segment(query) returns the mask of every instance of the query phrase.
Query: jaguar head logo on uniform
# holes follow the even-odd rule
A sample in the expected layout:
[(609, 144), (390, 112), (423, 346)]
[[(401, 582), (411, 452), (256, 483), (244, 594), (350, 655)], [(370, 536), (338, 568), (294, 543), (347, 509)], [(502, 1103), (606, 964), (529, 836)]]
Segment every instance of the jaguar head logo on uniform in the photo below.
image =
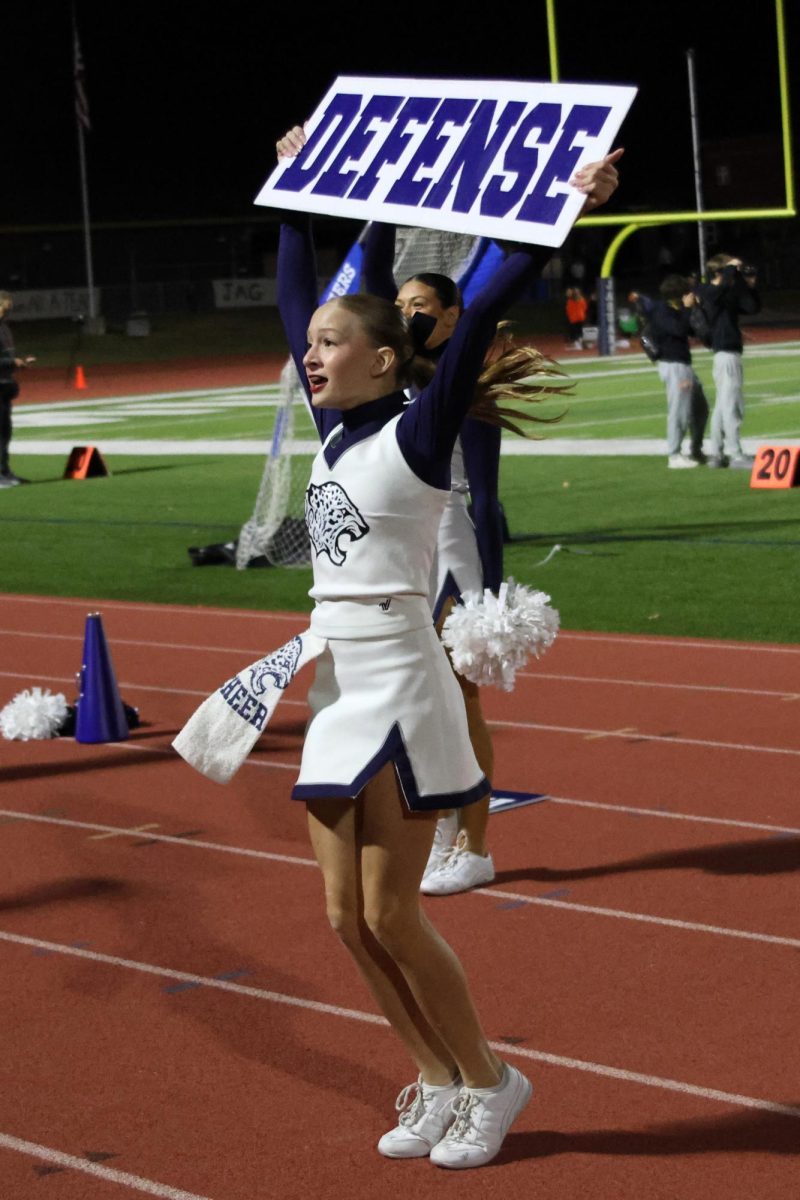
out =
[(295, 637), (289, 642), (261, 660), (251, 670), (251, 688), (254, 695), (263, 695), (266, 690), (266, 681), (270, 677), (278, 689), (285, 690), (295, 673), (302, 649), (301, 638)]
[(309, 484), (305, 499), (305, 517), (311, 542), (317, 555), (327, 553), (333, 564), (339, 566), (346, 561), (346, 549), (339, 544), (345, 535), (353, 542), (359, 540), (369, 532), (369, 527), (342, 487), (335, 482), (327, 482), (321, 485)]

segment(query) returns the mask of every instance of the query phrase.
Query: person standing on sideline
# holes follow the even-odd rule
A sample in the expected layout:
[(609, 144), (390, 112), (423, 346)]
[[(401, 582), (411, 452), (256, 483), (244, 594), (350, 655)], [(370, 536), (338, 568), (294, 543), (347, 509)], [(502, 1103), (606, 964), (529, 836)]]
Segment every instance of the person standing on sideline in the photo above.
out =
[(566, 291), (566, 303), (565, 308), (568, 332), (568, 340), (570, 348), (578, 350), (583, 349), (583, 331), (588, 309), (588, 303), (579, 287), (569, 287)]
[[(646, 306), (650, 337), (657, 350), (657, 369), (666, 389), (667, 405), (667, 464), (669, 468), (693, 468), (707, 461), (702, 449), (704, 432), (709, 410), (701, 382), (692, 367), (689, 340), (691, 333), (691, 312), (698, 300), (687, 278), (673, 274), (665, 278), (659, 287), (660, 299), (643, 306), (643, 297), (635, 293), (636, 302), (643, 311)], [(691, 453), (686, 457), (682, 452), (683, 438), (691, 429)]]
[(0, 488), (10, 488), (25, 482), (10, 469), (9, 450), (12, 433), (11, 407), (19, 392), (19, 385), (15, 378), (15, 371), (33, 364), (35, 360), (34, 356), (16, 357), (13, 339), (6, 317), (14, 304), (10, 293), (4, 291), (0, 293)]
[(739, 315), (754, 315), (760, 311), (761, 303), (756, 287), (755, 269), (743, 267), (742, 260), (720, 252), (707, 263), (709, 282), (699, 288), (700, 301), (711, 330), (711, 346), (714, 358), (713, 373), (716, 395), (711, 424), (711, 455), (708, 461), (708, 467), (750, 469), (754, 458), (744, 453), (740, 440), (740, 430), (744, 414), (742, 351), (743, 345), (739, 322)]

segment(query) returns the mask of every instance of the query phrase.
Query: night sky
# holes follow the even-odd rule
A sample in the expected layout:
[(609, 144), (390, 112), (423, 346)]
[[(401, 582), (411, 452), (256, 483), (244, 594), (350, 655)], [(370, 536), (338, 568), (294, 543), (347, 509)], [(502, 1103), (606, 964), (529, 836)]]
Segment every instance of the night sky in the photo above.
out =
[[(522, 19), (513, 5), (416, 3), (403, 8), (379, 2), (329, 4), (321, 13), (299, 6), (229, 2), (208, 9), (167, 1), (130, 4), (76, 0), (92, 126), (88, 141), (92, 217), (95, 221), (248, 215), (254, 196), (273, 164), (276, 135), (308, 115), (338, 73), (533, 79), (549, 79), (544, 0), (527, 5)], [(708, 140), (779, 130), (774, 8), (770, 0), (676, 0), (556, 0), (562, 80), (635, 83), (641, 90), (619, 140), (626, 148), (623, 186), (614, 202), (618, 210), (694, 206), (685, 49), (692, 45), (697, 53), (701, 133)], [(0, 225), (55, 224), (80, 220), (80, 197), (73, 98), (70, 4), (66, 1), (15, 6), (3, 20), (3, 66), (5, 93)], [(800, 27), (795, 0), (786, 0), (791, 87), (800, 97)], [(782, 194), (768, 201), (781, 206)]]

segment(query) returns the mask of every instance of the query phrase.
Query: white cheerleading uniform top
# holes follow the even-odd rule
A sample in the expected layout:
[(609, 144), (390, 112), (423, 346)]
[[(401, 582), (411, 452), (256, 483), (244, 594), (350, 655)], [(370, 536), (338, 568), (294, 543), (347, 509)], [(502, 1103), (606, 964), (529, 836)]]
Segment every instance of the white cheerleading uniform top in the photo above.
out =
[(312, 615), (311, 630), (323, 637), (363, 638), (420, 628), (432, 623), (428, 597), (437, 529), (450, 493), (426, 483), (415, 475), (403, 456), (397, 438), (398, 415), (354, 443), (330, 464), (328, 460), (343, 432), (341, 425), (335, 428), (314, 460), (305, 508), (313, 555), (314, 584), (309, 594), (318, 604)]

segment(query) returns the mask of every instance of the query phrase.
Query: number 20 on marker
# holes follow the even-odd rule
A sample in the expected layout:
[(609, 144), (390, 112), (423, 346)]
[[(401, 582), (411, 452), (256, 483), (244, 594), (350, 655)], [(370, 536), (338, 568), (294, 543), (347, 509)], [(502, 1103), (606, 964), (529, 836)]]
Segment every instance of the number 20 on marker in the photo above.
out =
[(750, 488), (789, 488), (800, 485), (800, 446), (761, 446), (756, 454), (750, 481)]

